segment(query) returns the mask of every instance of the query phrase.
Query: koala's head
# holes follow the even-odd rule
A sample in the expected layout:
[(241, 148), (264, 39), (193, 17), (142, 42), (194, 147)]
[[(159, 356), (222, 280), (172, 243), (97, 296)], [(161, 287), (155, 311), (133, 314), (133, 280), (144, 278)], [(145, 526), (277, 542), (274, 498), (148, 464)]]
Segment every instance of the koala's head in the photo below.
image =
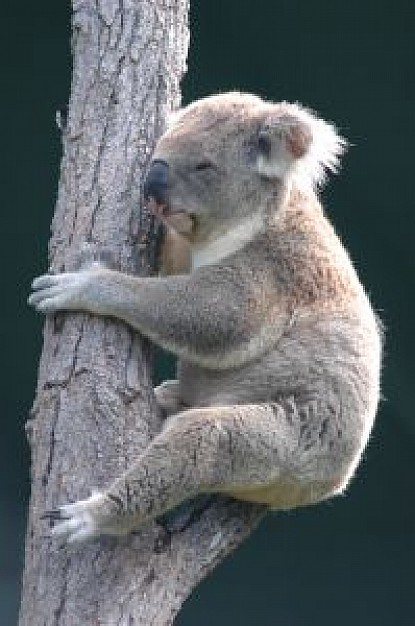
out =
[(345, 143), (337, 134), (333, 126), (321, 120), (297, 104), (264, 102), (258, 96), (233, 92), (204, 98), (189, 105), (173, 115), (168, 129), (157, 143), (145, 186), (145, 195), (152, 210), (171, 227), (194, 243), (202, 243), (215, 238), (234, 226), (258, 214), (277, 210), (278, 191), (289, 182), (303, 188), (313, 190), (323, 182), (326, 170), (335, 171)]

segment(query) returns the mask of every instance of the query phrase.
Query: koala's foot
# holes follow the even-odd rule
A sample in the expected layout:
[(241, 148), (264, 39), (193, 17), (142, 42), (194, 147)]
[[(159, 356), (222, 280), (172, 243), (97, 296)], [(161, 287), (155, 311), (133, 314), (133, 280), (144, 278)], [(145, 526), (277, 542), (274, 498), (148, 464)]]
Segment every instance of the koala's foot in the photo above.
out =
[(157, 402), (166, 417), (182, 410), (186, 408), (181, 399), (179, 389), (179, 382), (176, 380), (167, 380), (153, 389), (156, 397)]
[(130, 526), (126, 527), (119, 522), (124, 518), (117, 516), (118, 505), (103, 493), (97, 492), (88, 498), (74, 503), (60, 506), (53, 510), (45, 512), (42, 517), (52, 522), (51, 536), (60, 540), (64, 543), (77, 543), (96, 538), (103, 534), (120, 536), (126, 534), (131, 530)]

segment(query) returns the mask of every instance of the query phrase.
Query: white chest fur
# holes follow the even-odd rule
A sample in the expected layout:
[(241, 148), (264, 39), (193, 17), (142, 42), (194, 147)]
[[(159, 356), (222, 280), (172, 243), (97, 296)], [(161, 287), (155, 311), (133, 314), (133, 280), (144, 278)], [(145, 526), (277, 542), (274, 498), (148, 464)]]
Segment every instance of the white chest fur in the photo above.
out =
[(228, 256), (242, 248), (245, 244), (252, 240), (255, 236), (263, 227), (264, 223), (263, 217), (259, 212), (251, 217), (247, 218), (213, 240), (203, 246), (195, 247), (192, 251), (192, 270), (196, 269), (200, 267), (212, 264)]

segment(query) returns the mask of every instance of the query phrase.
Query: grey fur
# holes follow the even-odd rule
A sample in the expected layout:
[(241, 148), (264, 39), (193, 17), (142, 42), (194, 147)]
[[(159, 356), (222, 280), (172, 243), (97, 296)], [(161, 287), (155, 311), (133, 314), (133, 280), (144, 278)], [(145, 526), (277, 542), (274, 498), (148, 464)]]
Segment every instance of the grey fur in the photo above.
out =
[[(197, 493), (219, 492), (282, 509), (317, 502), (343, 491), (354, 472), (370, 434), (379, 399), (381, 338), (374, 312), (346, 252), (324, 214), (314, 191), (327, 170), (335, 170), (344, 142), (331, 126), (297, 105), (267, 103), (252, 95), (233, 93), (205, 98), (180, 111), (156, 146), (155, 157), (169, 164), (168, 197), (153, 208), (170, 229), (176, 229), (193, 251), (194, 268), (190, 274), (141, 279), (95, 265), (79, 272), (43, 276), (34, 281), (30, 302), (45, 313), (79, 309), (120, 318), (179, 357), (178, 379), (154, 390), (168, 418), (165, 427), (134, 466), (103, 493), (53, 511), (55, 534), (73, 542), (104, 533), (122, 534)], [(173, 238), (179, 250), (181, 237)]]

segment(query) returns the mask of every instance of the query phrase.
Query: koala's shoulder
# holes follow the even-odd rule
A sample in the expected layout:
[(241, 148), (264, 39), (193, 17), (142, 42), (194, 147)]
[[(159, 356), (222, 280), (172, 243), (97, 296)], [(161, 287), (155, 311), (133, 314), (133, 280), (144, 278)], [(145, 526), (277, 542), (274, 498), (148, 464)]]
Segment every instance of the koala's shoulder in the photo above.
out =
[(321, 206), (316, 197), (312, 198), (294, 190), (286, 211), (270, 227), (267, 239), (267, 255), (273, 257), (273, 265), (278, 283), (284, 286), (292, 301), (294, 307), (343, 307), (361, 293), (360, 284), (349, 257), (334, 229), (325, 216)]

